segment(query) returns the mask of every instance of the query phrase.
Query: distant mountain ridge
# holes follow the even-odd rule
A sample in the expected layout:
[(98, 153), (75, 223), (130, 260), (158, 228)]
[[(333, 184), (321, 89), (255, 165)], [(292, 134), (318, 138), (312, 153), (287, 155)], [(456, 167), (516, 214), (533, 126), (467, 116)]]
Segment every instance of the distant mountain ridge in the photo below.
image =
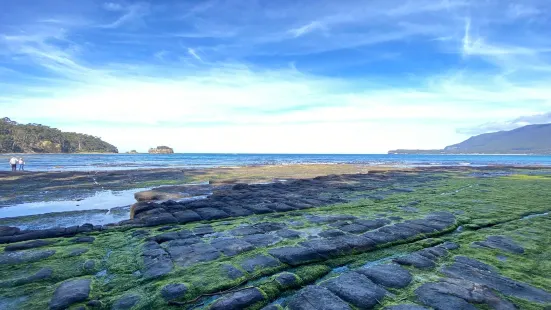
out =
[(118, 149), (114, 146), (101, 140), (100, 138), (89, 135), (71, 132), (62, 132), (61, 130), (38, 124), (19, 124), (6, 117), (0, 120), (0, 153), (118, 153)]
[(537, 125), (530, 125), (507, 131), (502, 131), (474, 136), (460, 143), (448, 146), (440, 150), (392, 150), (387, 153), (392, 154), (551, 154), (551, 124), (539, 124)]

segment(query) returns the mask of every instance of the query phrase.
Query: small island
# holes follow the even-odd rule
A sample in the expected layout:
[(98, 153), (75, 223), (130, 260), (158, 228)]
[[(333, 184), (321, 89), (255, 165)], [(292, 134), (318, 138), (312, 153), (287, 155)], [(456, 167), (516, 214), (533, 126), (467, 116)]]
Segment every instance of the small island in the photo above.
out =
[(150, 148), (148, 151), (149, 154), (172, 154), (174, 153), (173, 149), (167, 146), (158, 146), (155, 148)]

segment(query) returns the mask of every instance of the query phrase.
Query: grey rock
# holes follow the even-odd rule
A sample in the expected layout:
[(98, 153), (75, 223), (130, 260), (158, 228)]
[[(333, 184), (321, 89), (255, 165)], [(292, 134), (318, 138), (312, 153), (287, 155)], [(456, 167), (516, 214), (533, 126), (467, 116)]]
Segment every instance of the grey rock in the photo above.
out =
[(280, 237), (288, 239), (293, 239), (300, 238), (300, 234), (298, 231), (287, 229), (282, 229), (278, 231), (275, 233)]
[(362, 236), (352, 235), (348, 235), (344, 236), (340, 236), (330, 239), (337, 244), (345, 245), (350, 249), (346, 252), (350, 251), (356, 253), (362, 253), (373, 249), (377, 246), (376, 242), (368, 238)]
[(353, 223), (351, 224), (344, 225), (339, 227), (339, 229), (346, 232), (351, 233), (357, 234), (365, 232), (371, 229), (365, 226)]
[(91, 308), (100, 308), (102, 305), (101, 301), (97, 300), (92, 300), (88, 302), (87, 303), (86, 305)]
[(290, 310), (351, 310), (351, 307), (345, 302), (330, 291), (323, 287), (312, 285), (300, 290), (289, 302), (287, 308)]
[(83, 265), (84, 270), (89, 271), (93, 271), (95, 268), (95, 261), (93, 260), (87, 260)]
[(496, 249), (502, 250), (510, 253), (517, 254), (524, 254), (524, 248), (516, 243), (508, 237), (504, 236), (488, 236), (486, 240), (481, 242), (474, 242), (473, 244), (478, 246)]
[(42, 251), (33, 251), (9, 252), (0, 254), (0, 265), (14, 264), (35, 262), (49, 257), (55, 254), (57, 252), (54, 250), (44, 250)]
[(394, 264), (385, 264), (383, 265), (379, 265), (368, 268), (361, 268), (355, 271), (368, 277), (372, 281), (377, 284), (392, 288), (404, 288), (408, 286), (412, 281), (412, 277), (411, 273), (407, 270), (398, 265)]
[(390, 221), (386, 219), (376, 219), (374, 220), (355, 220), (354, 223), (359, 224), (366, 227), (370, 230), (373, 230), (384, 226), (390, 224)]
[(28, 276), (4, 281), (0, 281), (0, 287), (13, 287), (27, 284), (51, 278), (53, 271), (51, 268), (47, 267), (41, 269), (36, 273)]
[(551, 293), (541, 289), (532, 286), (526, 283), (520, 282), (500, 275), (495, 268), (479, 261), (462, 256), (456, 256), (455, 261), (452, 265), (442, 268), (441, 272), (446, 275), (451, 277), (470, 281), (482, 285), (484, 285), (499, 292), (504, 295), (524, 299), (538, 303), (547, 303), (551, 302)]
[(413, 253), (406, 256), (394, 259), (393, 261), (401, 265), (412, 266), (413, 266), (420, 269), (428, 269), (433, 268), (437, 265), (431, 260), (417, 253)]
[(244, 236), (256, 234), (261, 234), (263, 231), (261, 229), (253, 227), (254, 226), (242, 226), (244, 227), (239, 227), (230, 231), (230, 235), (231, 234), (235, 236)]
[(283, 289), (287, 289), (295, 287), (299, 285), (299, 282), (296, 275), (293, 274), (288, 272), (284, 272), (276, 276), (275, 280)]
[(476, 310), (477, 308), (463, 299), (455, 296), (440, 292), (437, 288), (435, 288), (433, 283), (424, 284), (415, 290), (415, 294), (420, 302), (437, 310), (447, 310), (451, 309), (458, 310)]
[(180, 231), (170, 232), (161, 234), (153, 237), (151, 239), (158, 243), (162, 243), (173, 240), (181, 239), (185, 239), (189, 238), (194, 237), (194, 236), (191, 231), (187, 230), (182, 230)]
[(125, 295), (119, 299), (112, 305), (111, 309), (114, 310), (125, 310), (132, 309), (141, 299), (142, 298), (138, 295)]
[(169, 224), (173, 224), (178, 222), (174, 216), (173, 215), (168, 213), (163, 213), (165, 214), (154, 215), (156, 216), (150, 216), (145, 218), (145, 226), (156, 226)]
[(218, 259), (221, 255), (219, 251), (211, 245), (207, 244), (194, 244), (187, 246), (172, 246), (167, 249), (170, 256), (174, 262), (183, 267), (189, 266), (201, 262), (206, 262)]
[(261, 222), (263, 223), (258, 223), (254, 225), (253, 226), (263, 231), (263, 232), (267, 232), (276, 231), (287, 227), (286, 226), (284, 223), (272, 222)]
[(168, 254), (164, 249), (154, 242), (149, 242), (143, 245), (143, 253), (144, 269), (142, 272), (146, 279), (152, 279), (160, 277), (172, 271), (173, 267), (173, 263)]
[(281, 238), (271, 234), (253, 234), (255, 235), (251, 235), (243, 237), (243, 240), (257, 247), (265, 247), (276, 244), (277, 243), (281, 241)]
[(384, 289), (380, 287), (363, 275), (355, 272), (347, 272), (338, 277), (334, 278), (322, 283), (323, 286), (327, 288), (336, 295), (342, 299), (350, 303), (360, 309), (371, 309), (380, 303), (387, 293)]
[(4, 237), (7, 236), (12, 236), (18, 234), (20, 231), (21, 230), (17, 227), (4, 226), (0, 226), (0, 236)]
[(351, 251), (350, 247), (346, 243), (338, 242), (334, 239), (314, 239), (303, 242), (301, 242), (300, 245), (310, 248), (314, 250), (321, 256), (325, 258), (338, 257), (350, 253)]
[(91, 280), (87, 279), (79, 279), (73, 280), (66, 281), (57, 287), (51, 300), (48, 307), (52, 310), (62, 310), (67, 308), (71, 305), (85, 300), (89, 297)]
[(90, 236), (82, 236), (84, 237), (79, 237), (72, 239), (72, 242), (77, 243), (93, 243), (95, 240), (95, 238)]
[(264, 296), (258, 288), (253, 287), (251, 288), (233, 293), (218, 300), (209, 308), (212, 310), (239, 310), (244, 309), (255, 304), (264, 300), (265, 298)]
[(323, 231), (317, 235), (319, 235), (321, 237), (326, 238), (337, 237), (346, 235), (343, 231), (336, 229), (331, 229)]
[(294, 246), (296, 247), (284, 247), (272, 249), (268, 251), (270, 255), (274, 256), (281, 261), (292, 266), (297, 266), (303, 264), (322, 260), (322, 257), (314, 250), (309, 248)]
[(53, 241), (37, 240), (32, 240), (34, 241), (30, 241), (22, 243), (15, 244), (11, 244), (5, 247), (5, 251), (8, 252), (23, 250), (24, 250), (41, 247), (50, 245), (54, 243)]
[(256, 270), (259, 269), (272, 268), (280, 266), (282, 264), (278, 260), (270, 256), (260, 254), (250, 258), (249, 258), (240, 263), (241, 267), (247, 272), (252, 273)]
[(191, 222), (201, 221), (202, 220), (201, 216), (192, 210), (183, 210), (185, 211), (180, 211), (173, 213), (173, 215), (176, 219), (178, 223), (183, 224)]
[(210, 234), (214, 233), (214, 230), (212, 226), (210, 225), (200, 225), (202, 226), (198, 226), (193, 229), (193, 233), (197, 235), (203, 235)]
[(222, 264), (222, 271), (225, 272), (228, 277), (229, 278), (233, 280), (243, 277), (245, 274), (240, 270), (232, 265), (228, 264), (224, 264), (223, 266)]
[(221, 219), (229, 217), (229, 214), (220, 209), (218, 209), (210, 207), (205, 207), (207, 208), (201, 208), (193, 210), (204, 220), (212, 220)]
[(177, 283), (173, 283), (175, 284), (169, 284), (165, 286), (161, 289), (161, 296), (162, 296), (164, 300), (168, 301), (178, 299), (184, 296), (187, 291), (187, 287), (183, 284)]
[(75, 248), (70, 251), (68, 255), (71, 256), (79, 256), (89, 251), (89, 249), (85, 248)]
[(212, 241), (211, 244), (212, 246), (224, 254), (228, 256), (234, 256), (247, 251), (254, 249), (254, 246), (244, 240), (235, 238), (219, 238)]

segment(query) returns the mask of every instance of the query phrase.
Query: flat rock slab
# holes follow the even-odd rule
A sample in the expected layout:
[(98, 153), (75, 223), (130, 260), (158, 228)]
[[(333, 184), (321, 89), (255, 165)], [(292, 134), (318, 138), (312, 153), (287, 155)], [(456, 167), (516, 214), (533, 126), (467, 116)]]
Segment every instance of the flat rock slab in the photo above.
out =
[(261, 291), (257, 288), (253, 287), (248, 289), (237, 292), (223, 297), (215, 302), (209, 309), (212, 310), (239, 310), (244, 309), (255, 304), (264, 300), (265, 298)]
[[(426, 283), (418, 289), (427, 291), (419, 294), (433, 294), (437, 295), (444, 294), (455, 296), (473, 304), (486, 304), (490, 309), (510, 310), (514, 310), (518, 308), (510, 302), (499, 297), (488, 287), (467, 280), (448, 278), (450, 279), (443, 279), (439, 282), (433, 283)], [(426, 304), (430, 306), (432, 304)]]
[(194, 236), (194, 235), (191, 231), (187, 230), (183, 230), (179, 231), (171, 232), (161, 234), (153, 237), (151, 239), (158, 243), (162, 243), (173, 240), (184, 239), (189, 238)]
[(79, 237), (72, 239), (72, 242), (77, 243), (93, 243), (95, 241), (95, 237), (89, 236), (85, 236), (83, 237)]
[(329, 280), (321, 284), (343, 300), (348, 302), (356, 307), (360, 309), (373, 309), (384, 298), (387, 292), (385, 290), (374, 283), (365, 276), (355, 272), (347, 272), (340, 276)]
[(452, 277), (466, 280), (486, 286), (499, 292), (504, 295), (524, 299), (538, 303), (551, 303), (551, 293), (541, 289), (532, 286), (526, 283), (520, 282), (500, 275), (495, 268), (476, 260), (462, 256), (456, 256), (454, 264), (442, 268), (441, 272), (446, 275)]
[(62, 310), (67, 308), (71, 305), (75, 303), (81, 302), (87, 299), (89, 297), (91, 280), (87, 279), (79, 279), (73, 280), (66, 281), (57, 287), (51, 300), (48, 307), (52, 310)]
[(350, 247), (346, 243), (338, 242), (334, 239), (315, 239), (299, 243), (302, 246), (310, 248), (314, 250), (321, 256), (325, 258), (338, 257), (350, 253), (351, 251)]
[(215, 233), (213, 227), (210, 225), (201, 225), (203, 226), (198, 226), (193, 229), (193, 233), (197, 235), (203, 235)]
[(376, 219), (372, 220), (355, 220), (354, 223), (359, 224), (366, 227), (370, 230), (373, 230), (382, 227), (391, 223), (388, 219)]
[(401, 265), (412, 266), (421, 269), (430, 269), (435, 267), (436, 265), (433, 260), (430, 259), (424, 256), (417, 253), (413, 253), (406, 256), (394, 259), (393, 261)]
[(353, 223), (351, 224), (347, 224), (339, 227), (339, 229), (345, 232), (357, 234), (366, 232), (367, 231), (371, 230), (371, 229), (363, 225)]
[(260, 229), (252, 226), (242, 226), (244, 227), (239, 227), (234, 229), (230, 231), (230, 234), (236, 236), (244, 236), (263, 233), (264, 232)]
[(231, 216), (222, 210), (210, 207), (205, 207), (207, 208), (201, 208), (193, 210), (204, 220), (213, 220), (226, 218)]
[(375, 241), (365, 237), (356, 235), (343, 235), (345, 236), (340, 236), (332, 238), (328, 238), (334, 243), (339, 244), (343, 247), (346, 246), (349, 248), (347, 252), (349, 251), (359, 253), (365, 252), (374, 249), (377, 245)]
[(300, 238), (301, 234), (297, 231), (288, 229), (282, 229), (276, 232), (276, 234), (280, 237), (287, 239), (293, 239)]
[(22, 242), (24, 243), (11, 244), (5, 247), (5, 251), (7, 252), (23, 250), (31, 249), (50, 245), (56, 242), (52, 241), (38, 240), (32, 240), (34, 241)]
[(276, 244), (282, 240), (281, 238), (275, 235), (269, 234), (252, 234), (254, 235), (250, 235), (243, 237), (243, 240), (257, 247), (265, 247)]
[(310, 248), (302, 247), (282, 247), (269, 250), (269, 254), (275, 257), (281, 261), (292, 266), (297, 266), (303, 264), (322, 260), (322, 257), (314, 250)]
[(14, 264), (35, 262), (49, 257), (55, 254), (57, 252), (54, 250), (47, 250), (43, 251), (32, 251), (10, 252), (0, 254), (0, 265), (9, 264)]
[(524, 248), (516, 243), (508, 237), (504, 236), (488, 236), (486, 240), (481, 242), (474, 242), (473, 245), (483, 247), (502, 250), (510, 253), (517, 254), (524, 254)]
[(125, 310), (132, 309), (141, 299), (142, 298), (138, 295), (125, 295), (119, 299), (113, 304), (111, 309), (114, 310)]
[(280, 266), (281, 264), (278, 260), (270, 256), (260, 254), (256, 256), (245, 260), (240, 264), (242, 268), (246, 271), (252, 274), (255, 270), (260, 269), (271, 268)]
[(161, 296), (162, 296), (164, 300), (168, 301), (177, 299), (183, 297), (187, 291), (187, 287), (183, 284), (179, 283), (172, 283), (174, 284), (169, 284), (165, 286), (161, 289)]
[(17, 278), (15, 279), (11, 279), (3, 281), (0, 281), (0, 287), (11, 287), (23, 285), (51, 278), (53, 271), (51, 268), (47, 267), (39, 270), (39, 271), (34, 274)]
[(412, 276), (410, 272), (402, 267), (398, 265), (394, 264), (385, 264), (383, 265), (379, 265), (368, 268), (361, 268), (355, 271), (368, 277), (372, 281), (377, 284), (382, 285), (386, 287), (393, 288), (405, 288), (410, 284), (412, 280)]
[(152, 279), (160, 277), (172, 271), (173, 267), (173, 263), (168, 253), (160, 246), (154, 242), (149, 242), (144, 244), (143, 251), (143, 257), (144, 265), (143, 276), (147, 279)]
[(221, 268), (223, 273), (225, 273), (229, 279), (235, 280), (235, 279), (243, 277), (245, 274), (240, 270), (232, 265), (228, 264), (224, 264)]
[(254, 246), (244, 240), (235, 238), (219, 238), (212, 241), (211, 244), (212, 246), (224, 254), (228, 256), (234, 256), (247, 251), (254, 249)]
[(211, 245), (207, 244), (194, 244), (187, 246), (173, 246), (168, 248), (167, 250), (170, 256), (174, 262), (183, 267), (192, 265), (201, 262), (205, 262), (212, 261), (218, 259), (221, 255), (219, 251)]
[(447, 310), (451, 309), (458, 310), (476, 310), (477, 308), (463, 299), (455, 296), (440, 292), (433, 287), (431, 283), (423, 285), (415, 290), (415, 294), (420, 302), (437, 310)]
[(192, 222), (201, 221), (202, 220), (201, 216), (194, 211), (192, 210), (185, 210), (183, 211), (174, 212), (173, 214), (174, 216), (178, 222), (178, 223), (183, 224)]
[(312, 286), (308, 286), (297, 293), (289, 302), (287, 308), (290, 310), (351, 310), (352, 308), (345, 302), (329, 290), (323, 287), (314, 285)]

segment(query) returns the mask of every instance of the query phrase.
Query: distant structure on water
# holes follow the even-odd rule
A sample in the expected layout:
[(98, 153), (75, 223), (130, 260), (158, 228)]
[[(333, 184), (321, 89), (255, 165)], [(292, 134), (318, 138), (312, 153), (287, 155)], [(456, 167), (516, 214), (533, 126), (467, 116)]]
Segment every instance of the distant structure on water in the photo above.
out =
[(148, 153), (153, 154), (172, 154), (174, 153), (173, 149), (167, 146), (158, 146), (155, 148), (150, 148), (148, 152)]

